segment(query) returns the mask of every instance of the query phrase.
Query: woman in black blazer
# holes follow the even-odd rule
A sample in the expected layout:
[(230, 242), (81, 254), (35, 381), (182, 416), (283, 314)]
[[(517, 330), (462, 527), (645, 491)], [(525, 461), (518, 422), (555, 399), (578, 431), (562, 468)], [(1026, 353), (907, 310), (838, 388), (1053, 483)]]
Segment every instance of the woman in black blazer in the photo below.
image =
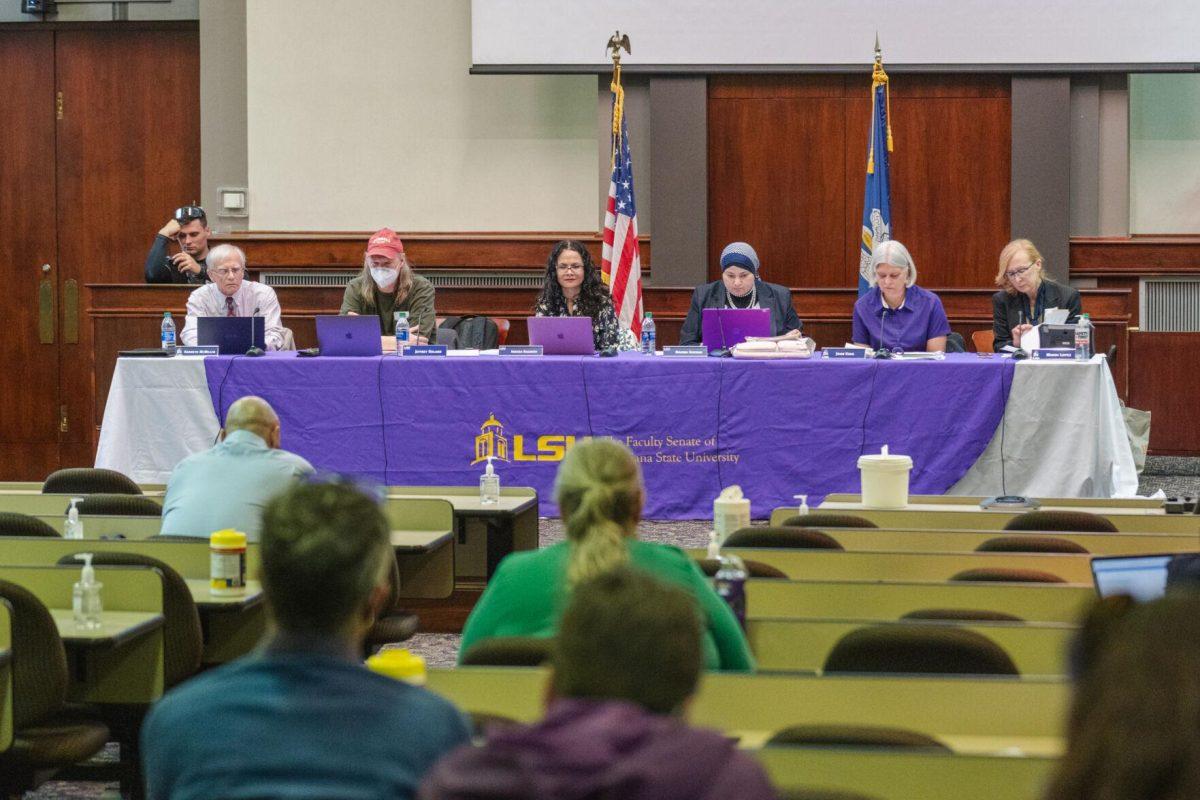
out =
[(760, 262), (754, 249), (746, 242), (733, 242), (725, 247), (720, 256), (721, 279), (698, 287), (694, 291), (690, 307), (680, 334), (680, 345), (700, 345), (702, 338), (702, 311), (706, 308), (762, 308), (770, 310), (773, 337), (801, 328), (802, 324), (792, 304), (790, 291), (782, 285), (761, 281), (759, 274)]
[(1001, 289), (993, 295), (994, 352), (999, 352), (1007, 345), (1019, 345), (1020, 337), (1033, 326), (1042, 323), (1046, 309), (1058, 308), (1069, 310), (1068, 323), (1076, 322), (1081, 312), (1080, 294), (1077, 290), (1043, 278), (1043, 258), (1032, 242), (1026, 239), (1016, 239), (1004, 247), (999, 258), (999, 270), (994, 281)]

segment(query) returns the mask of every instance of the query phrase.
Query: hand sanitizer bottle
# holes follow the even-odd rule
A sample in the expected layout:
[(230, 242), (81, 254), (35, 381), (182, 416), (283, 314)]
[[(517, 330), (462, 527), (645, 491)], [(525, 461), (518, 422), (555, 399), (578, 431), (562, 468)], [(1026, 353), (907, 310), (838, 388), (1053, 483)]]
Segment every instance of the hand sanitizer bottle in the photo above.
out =
[(71, 499), (68, 513), (64, 529), (64, 538), (69, 539), (83, 539), (83, 524), (80, 518), (78, 509), (76, 504), (82, 502), (83, 498), (76, 497)]
[(710, 560), (719, 560), (721, 556), (721, 544), (716, 530), (715, 529), (710, 532), (709, 543), (708, 541), (706, 558)]
[(500, 477), (495, 473), (493, 465), (493, 456), (487, 456), (487, 465), (484, 473), (480, 478), (480, 501), (484, 504), (493, 504), (498, 503), (500, 495)]
[(807, 494), (799, 494), (792, 496), (796, 499), (800, 501), (798, 511), (798, 515), (803, 516), (810, 513), (809, 507), (807, 503)]
[(95, 630), (101, 627), (102, 602), (100, 592), (103, 585), (95, 580), (95, 573), (92, 564), (93, 553), (81, 553), (75, 558), (84, 562), (79, 581), (73, 585), (73, 616), (77, 629)]

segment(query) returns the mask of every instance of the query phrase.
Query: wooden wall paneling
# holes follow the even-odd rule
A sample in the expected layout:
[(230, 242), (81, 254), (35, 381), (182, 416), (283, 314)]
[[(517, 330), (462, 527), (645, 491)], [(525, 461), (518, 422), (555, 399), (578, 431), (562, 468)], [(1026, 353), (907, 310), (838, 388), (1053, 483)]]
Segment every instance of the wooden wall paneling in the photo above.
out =
[[(61, 331), (57, 329), (52, 343), (42, 343), (39, 334), (39, 286), (46, 280), (53, 287), (56, 302), (62, 301), (58, 283), (59, 262), (56, 251), (54, 157), (55, 139), (54, 96), (54, 43), (51, 31), (0, 31), (0, 74), (5, 75), (6, 87), (0, 99), (0, 211), (0, 281), (6, 288), (0, 296), (0, 317), (6, 329), (0, 337), (0, 364), (5, 372), (0, 391), (0, 480), (41, 480), (58, 464), (58, 424), (59, 390), (57, 349)], [(50, 264), (51, 272), (43, 273), (42, 264)]]
[(1131, 237), (1072, 237), (1070, 244), (1070, 269), (1072, 277), (1163, 275), (1200, 275), (1200, 236), (1135, 236)]
[[(154, 236), (177, 206), (199, 199), (199, 39), (197, 23), (187, 22), (151, 28), (118, 27), (63, 29), (56, 32), (56, 88), (63, 93), (63, 116), (58, 125), (58, 227), (65, 233), (58, 246), (62, 280), (75, 279), (81, 287), (88, 283), (142, 281), (144, 258)], [(81, 319), (79, 343), (61, 347), (61, 368), (64, 402), (68, 404), (69, 432), (64, 435), (64, 465), (90, 464), (96, 409), (93, 370), (92, 326)], [(93, 305), (85, 290), (80, 301), (81, 310)]]
[(1197, 399), (1200, 395), (1200, 372), (1196, 368), (1196, 354), (1200, 349), (1200, 333), (1131, 332), (1129, 336), (1130, 376), (1129, 407), (1151, 411), (1150, 451), (1153, 455), (1200, 455), (1200, 429), (1196, 419)]
[[(865, 76), (724, 76), (709, 78), (710, 274), (716, 276), (716, 256), (727, 241), (744, 238), (759, 250), (766, 279), (792, 285), (827, 287), (852, 285), (857, 269), (870, 107), (869, 79)], [(896, 150), (891, 155), (892, 208), (896, 237), (910, 247), (918, 265), (921, 283), (932, 288), (990, 286), (997, 254), (1010, 237), (1009, 191), (1011, 154), (1011, 102), (1006, 75), (893, 75), (891, 115)]]
[[(846, 206), (846, 180), (843, 154), (846, 142), (842, 77), (812, 77), (768, 82), (761, 93), (729, 97), (730, 82), (712, 78), (714, 90), (709, 99), (709, 279), (719, 276), (719, 253), (730, 241), (749, 241), (759, 255), (764, 279), (785, 285), (833, 285), (846, 248), (846, 227), (837, 210)], [(752, 87), (751, 81), (734, 84)]]

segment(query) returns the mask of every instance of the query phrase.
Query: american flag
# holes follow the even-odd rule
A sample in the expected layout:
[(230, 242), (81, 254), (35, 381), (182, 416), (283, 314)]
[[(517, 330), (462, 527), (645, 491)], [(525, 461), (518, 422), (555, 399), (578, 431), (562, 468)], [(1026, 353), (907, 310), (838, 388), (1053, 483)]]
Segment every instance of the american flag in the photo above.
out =
[(605, 220), (601, 269), (604, 280), (609, 285), (616, 314), (622, 327), (628, 328), (640, 340), (643, 314), (642, 301), (641, 270), (631, 156), (625, 120), (620, 105), (614, 102), (614, 114), (619, 114), (619, 136), (614, 137), (613, 149), (614, 157)]

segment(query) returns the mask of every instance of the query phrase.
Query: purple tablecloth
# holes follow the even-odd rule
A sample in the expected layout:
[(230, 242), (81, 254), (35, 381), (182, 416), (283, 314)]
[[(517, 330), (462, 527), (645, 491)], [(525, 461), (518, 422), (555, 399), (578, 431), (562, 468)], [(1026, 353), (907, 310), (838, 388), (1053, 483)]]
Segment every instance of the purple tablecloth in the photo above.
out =
[(248, 393), (265, 397), (280, 413), (284, 445), (322, 469), (361, 475), (392, 485), (476, 485), (483, 466), (477, 456), (493, 451), (503, 485), (536, 487), (544, 514), (554, 514), (552, 484), (564, 447), (583, 436), (610, 436), (628, 443), (642, 462), (648, 494), (645, 517), (663, 519), (707, 518), (721, 487), (739, 483), (752, 500), (753, 515), (760, 518), (801, 492), (816, 500), (829, 493), (859, 491), (858, 456), (887, 444), (892, 452), (913, 456), (912, 493), (939, 494), (964, 475), (988, 444), (1003, 413), (1012, 379), (1013, 361), (958, 355), (942, 361), (748, 361), (651, 357), (633, 353), (613, 359), (570, 357), (516, 358), (297, 358), (290, 354), (205, 359), (208, 384), (219, 420), (234, 400)]

